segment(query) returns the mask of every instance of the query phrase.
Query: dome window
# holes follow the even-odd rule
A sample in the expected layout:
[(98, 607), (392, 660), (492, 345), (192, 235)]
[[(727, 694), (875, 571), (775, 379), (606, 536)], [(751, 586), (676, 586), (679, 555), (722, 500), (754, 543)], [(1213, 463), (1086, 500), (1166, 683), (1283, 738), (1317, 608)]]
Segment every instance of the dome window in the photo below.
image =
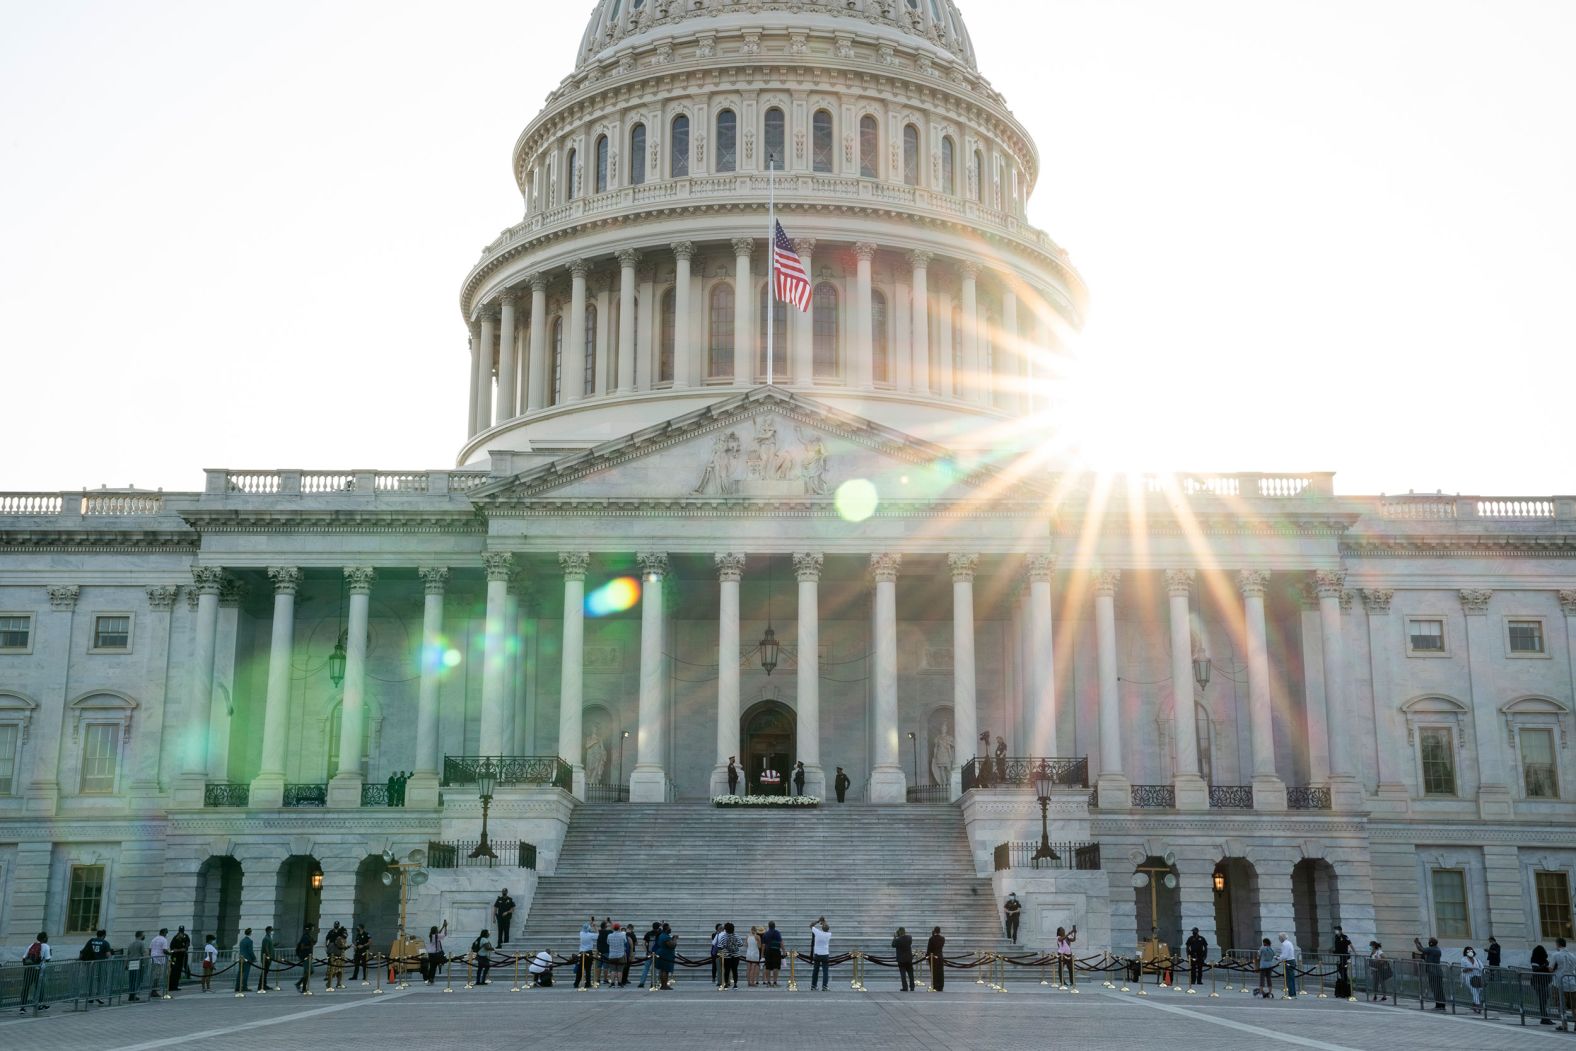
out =
[(642, 122), (632, 128), (630, 135), (629, 162), (629, 185), (643, 185), (646, 180), (646, 127)]
[(674, 178), (687, 177), (690, 173), (690, 122), (688, 116), (680, 114), (672, 120), (670, 142), (671, 146), (670, 177)]
[(919, 186), (919, 131), (916, 125), (911, 123), (905, 125), (903, 131), (903, 182), (909, 186)]
[(605, 193), (608, 188), (609, 141), (607, 136), (603, 135), (598, 138), (595, 145), (595, 193)]
[(813, 374), (815, 379), (836, 379), (839, 371), (838, 337), (839, 331), (839, 300), (835, 286), (828, 282), (823, 282), (814, 289), (812, 326)]
[(985, 162), (983, 152), (976, 150), (974, 156), (975, 195), (977, 203), (985, 204)]
[(781, 171), (785, 169), (785, 122), (783, 109), (772, 107), (766, 111), (764, 119), (764, 137), (765, 157), (768, 168)]
[(888, 335), (887, 299), (882, 292), (873, 291), (871, 295), (872, 353), (872, 375), (874, 383), (881, 385), (891, 385), (893, 381), (891, 366), (891, 356)]
[(860, 122), (859, 148), (860, 152), (860, 176), (866, 178), (878, 178), (879, 150), (879, 123), (874, 115), (865, 115)]
[(950, 135), (942, 138), (941, 158), (942, 186), (943, 192), (949, 195), (956, 195), (955, 162), (955, 150), (953, 141)]
[(829, 173), (833, 171), (834, 159), (834, 135), (832, 114), (827, 110), (822, 109), (815, 112), (812, 121), (812, 148), (813, 170), (820, 173)]
[(724, 109), (718, 113), (716, 123), (716, 171), (720, 173), (734, 172), (737, 167), (737, 117), (733, 109)]
[(674, 289), (669, 288), (664, 293), (661, 299), (659, 340), (656, 382), (660, 384), (671, 384), (674, 379), (675, 347), (675, 326), (676, 294)]
[(553, 320), (551, 342), (551, 365), (552, 381), (548, 403), (550, 407), (559, 404), (561, 400), (562, 386), (563, 319), (560, 315)]
[(735, 297), (733, 287), (725, 282), (719, 282), (711, 291), (709, 316), (708, 365), (708, 379), (721, 381), (732, 380), (734, 373), (734, 349)]
[(572, 147), (567, 154), (565, 164), (565, 201), (571, 201), (576, 197), (578, 186), (578, 151)]
[(787, 305), (769, 294), (769, 284), (762, 282), (758, 305), (757, 381), (764, 383), (767, 376), (767, 320), (770, 316), (772, 326), (773, 360), (772, 377), (774, 381), (785, 381), (790, 377), (787, 347)]

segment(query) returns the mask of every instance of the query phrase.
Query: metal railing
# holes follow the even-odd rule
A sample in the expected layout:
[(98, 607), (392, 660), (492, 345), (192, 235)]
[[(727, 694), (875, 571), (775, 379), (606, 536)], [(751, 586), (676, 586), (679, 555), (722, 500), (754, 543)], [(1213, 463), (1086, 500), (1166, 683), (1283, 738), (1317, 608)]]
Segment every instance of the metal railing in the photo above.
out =
[(247, 807), (249, 803), (249, 784), (245, 783), (209, 783), (205, 785), (203, 805), (207, 807)]
[(946, 803), (950, 801), (950, 785), (911, 785), (906, 788), (906, 801), (912, 803)]
[(386, 782), (364, 783), (361, 788), (361, 807), (405, 807), (405, 784), (401, 780), (392, 787)]
[(629, 802), (629, 788), (627, 784), (586, 784), (587, 801), (591, 803), (618, 803)]
[(449, 869), (469, 867), (493, 867), (511, 865), (535, 871), (537, 859), (537, 851), (535, 845), (522, 841), (509, 842), (493, 841), (490, 846), (498, 856), (494, 858), (469, 856), (477, 847), (479, 840), (459, 841), (428, 841), (428, 867), (432, 869)]
[(317, 808), (326, 807), (327, 791), (327, 783), (307, 783), (285, 784), (281, 805), (286, 808)]
[(1332, 810), (1332, 800), (1329, 788), (1312, 786), (1296, 786), (1286, 788), (1288, 810)]
[(1043, 768), (1049, 772), (1054, 786), (1088, 788), (1088, 757), (972, 757), (964, 764), (962, 772), (962, 789), (966, 791), (978, 788), (1016, 787), (1033, 788), (1035, 775)]
[(994, 871), (1005, 871), (1016, 869), (1054, 869), (1096, 871), (1101, 869), (1100, 845), (1094, 842), (1058, 842), (1049, 844), (1053, 857), (1035, 857), (1043, 846), (1039, 841), (1009, 841), (997, 845), (993, 852)]
[(1131, 805), (1135, 808), (1154, 808), (1175, 809), (1176, 805), (1175, 785), (1140, 785), (1136, 784), (1131, 786)]
[(476, 783), (479, 766), (485, 760), (491, 760), (494, 765), (495, 783), (499, 785), (532, 784), (551, 785), (571, 792), (573, 787), (572, 768), (565, 760), (557, 756), (444, 756), (442, 787)]
[(1209, 806), (1213, 809), (1237, 809), (1250, 810), (1254, 808), (1253, 785), (1209, 785)]

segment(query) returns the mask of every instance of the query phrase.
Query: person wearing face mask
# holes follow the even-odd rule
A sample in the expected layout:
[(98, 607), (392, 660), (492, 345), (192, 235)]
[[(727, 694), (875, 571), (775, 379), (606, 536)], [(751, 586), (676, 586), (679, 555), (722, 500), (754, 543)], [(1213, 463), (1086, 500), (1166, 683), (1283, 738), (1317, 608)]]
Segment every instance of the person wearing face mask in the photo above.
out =
[(1485, 982), (1484, 973), (1485, 969), (1471, 945), (1463, 949), (1463, 961), (1460, 969), (1463, 983), (1468, 987), (1472, 1001), (1471, 1009), (1476, 1014), (1481, 1014), (1483, 990)]

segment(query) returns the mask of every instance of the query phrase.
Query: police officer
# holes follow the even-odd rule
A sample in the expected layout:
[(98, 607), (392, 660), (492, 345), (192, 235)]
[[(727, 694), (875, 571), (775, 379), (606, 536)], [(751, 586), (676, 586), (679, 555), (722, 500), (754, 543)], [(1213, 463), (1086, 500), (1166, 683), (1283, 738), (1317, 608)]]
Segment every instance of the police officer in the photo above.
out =
[(260, 948), (261, 956), (259, 981), (257, 991), (263, 993), (270, 991), (269, 980), (269, 974), (271, 963), (275, 956), (275, 946), (273, 936), (274, 927), (266, 925)]
[(356, 934), (353, 941), (353, 969), (351, 977), (351, 981), (361, 980), (365, 982), (370, 980), (369, 955), (372, 940), (364, 924), (358, 924)]
[(179, 989), (181, 977), (191, 978), (188, 961), (191, 940), (183, 925), (178, 927), (176, 935), (171, 938), (169, 944), (170, 969), (169, 988), (171, 992)]
[(845, 802), (846, 793), (851, 783), (850, 779), (842, 767), (836, 767), (836, 775), (834, 781), (834, 785), (837, 801), (841, 803)]
[(497, 946), (501, 947), (507, 943), (510, 937), (512, 921), (512, 915), (515, 909), (515, 904), (507, 888), (503, 888), (494, 903), (493, 908), (497, 924), (498, 934)]
[(1208, 942), (1201, 934), (1199, 928), (1194, 927), (1184, 945), (1189, 962), (1189, 986), (1201, 985), (1203, 976), (1203, 972), (1208, 951)]

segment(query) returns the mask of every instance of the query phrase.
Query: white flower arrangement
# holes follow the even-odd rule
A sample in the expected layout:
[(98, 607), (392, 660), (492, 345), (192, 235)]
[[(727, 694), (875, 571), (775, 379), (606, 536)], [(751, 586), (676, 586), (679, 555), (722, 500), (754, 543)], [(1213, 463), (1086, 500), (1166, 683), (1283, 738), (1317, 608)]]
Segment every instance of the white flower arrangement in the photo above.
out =
[(819, 797), (807, 796), (754, 796), (720, 795), (711, 799), (715, 807), (818, 807), (821, 801)]

